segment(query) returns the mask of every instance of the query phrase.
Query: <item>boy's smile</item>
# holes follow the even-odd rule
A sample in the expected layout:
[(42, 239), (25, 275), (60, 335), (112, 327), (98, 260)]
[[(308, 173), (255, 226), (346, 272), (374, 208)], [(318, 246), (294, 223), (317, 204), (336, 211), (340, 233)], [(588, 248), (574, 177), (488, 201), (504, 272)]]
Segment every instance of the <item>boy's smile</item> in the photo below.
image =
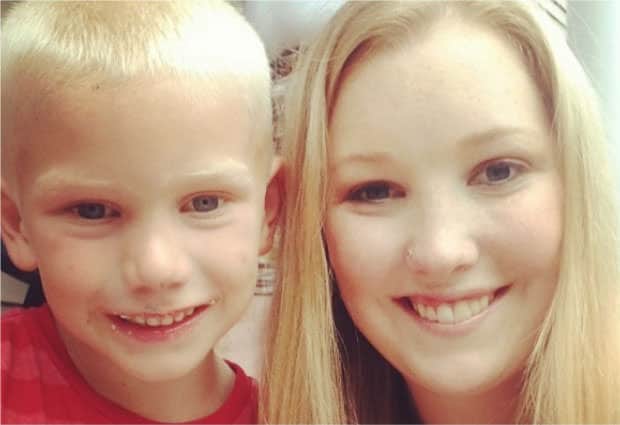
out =
[(190, 85), (164, 78), (125, 82), (120, 90), (87, 88), (62, 93), (58, 101), (48, 101), (25, 135), (36, 143), (22, 155), (18, 180), (23, 232), (43, 279), (45, 294), (72, 359), (85, 376), (99, 375), (94, 387), (105, 381), (100, 375), (107, 374), (109, 379), (129, 377), (151, 382), (179, 379), (201, 365), (219, 338), (241, 317), (252, 297), (256, 279), (259, 252), (266, 252), (270, 243), (264, 208), (269, 166), (256, 161), (257, 143), (252, 136), (253, 124), (245, 101), (220, 80), (216, 91), (206, 83)]
[(186, 320), (203, 311), (208, 306), (215, 304), (216, 300), (215, 299), (210, 301), (203, 305), (177, 310), (165, 313), (156, 313), (152, 312), (146, 313), (122, 313), (112, 315), (112, 318), (134, 323), (138, 325), (154, 327), (168, 326), (174, 323), (179, 323)]
[(215, 304), (215, 300), (211, 300), (204, 304), (180, 310), (173, 311), (163, 314), (150, 313), (128, 314), (119, 314), (109, 315), (112, 325), (112, 329), (117, 331), (131, 338), (144, 342), (156, 342), (178, 337), (183, 332), (188, 332), (211, 306)]

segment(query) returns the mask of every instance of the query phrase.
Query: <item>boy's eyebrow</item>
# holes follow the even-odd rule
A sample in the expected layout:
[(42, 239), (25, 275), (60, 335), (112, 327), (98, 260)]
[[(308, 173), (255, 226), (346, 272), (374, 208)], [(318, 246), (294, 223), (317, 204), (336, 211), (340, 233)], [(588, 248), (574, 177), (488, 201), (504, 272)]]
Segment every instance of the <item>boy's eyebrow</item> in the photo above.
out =
[(189, 183), (204, 181), (209, 181), (224, 182), (233, 184), (236, 186), (246, 187), (251, 185), (253, 180), (249, 171), (246, 167), (239, 165), (229, 163), (223, 166), (219, 165), (212, 167), (202, 168), (192, 172), (188, 172), (173, 176), (172, 180), (176, 182)]
[[(246, 188), (252, 185), (253, 180), (249, 170), (243, 165), (225, 161), (223, 164), (217, 164), (213, 166), (208, 166), (197, 167), (195, 171), (177, 173), (173, 172), (171, 176), (167, 180), (166, 185), (190, 185), (208, 181), (224, 184), (232, 185), (239, 188)], [(73, 188), (77, 189), (84, 188), (98, 189), (103, 190), (107, 189), (112, 190), (118, 188), (117, 183), (101, 178), (94, 178), (75, 173), (70, 169), (57, 168), (46, 173), (38, 177), (35, 192), (40, 193), (58, 192)]]
[[(517, 136), (529, 138), (534, 137), (540, 137), (539, 133), (528, 128), (513, 126), (498, 126), (490, 129), (470, 134), (458, 141), (458, 144), (467, 150), (474, 149), (483, 144), (510, 136)], [(337, 160), (329, 169), (336, 169), (344, 164), (353, 163), (369, 164), (387, 162), (393, 161), (395, 158), (393, 154), (383, 151), (373, 151), (369, 152), (360, 152), (347, 155)]]
[(62, 170), (53, 170), (37, 178), (34, 193), (39, 193), (54, 192), (68, 189), (69, 188), (90, 187), (103, 189), (110, 188), (111, 184), (102, 179), (89, 178), (85, 176), (71, 175), (62, 172)]

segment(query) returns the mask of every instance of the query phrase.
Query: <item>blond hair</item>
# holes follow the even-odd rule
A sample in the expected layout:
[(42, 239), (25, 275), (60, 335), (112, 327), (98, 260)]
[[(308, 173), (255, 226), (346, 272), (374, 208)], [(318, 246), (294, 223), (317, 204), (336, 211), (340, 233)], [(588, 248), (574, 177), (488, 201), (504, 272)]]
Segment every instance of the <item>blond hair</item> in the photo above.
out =
[(270, 347), (265, 370), (261, 419), (273, 423), (412, 422), (419, 419), (409, 408), (409, 395), (401, 377), (357, 331), (342, 304), (330, 271), (322, 234), (327, 184), (327, 153), (331, 112), (348, 69), (377, 52), (397, 47), (450, 12), (493, 30), (522, 54), (523, 62), (540, 90), (554, 136), (564, 191), (563, 236), (557, 290), (524, 371), (523, 386), (516, 421), (539, 423), (620, 423), (620, 248), (618, 242), (618, 211), (596, 96), (587, 77), (563, 40), (548, 32), (531, 10), (520, 3), (504, 1), (404, 2), (353, 2), (342, 7), (299, 62), (286, 106), (286, 122), (283, 151), (288, 167), (281, 252), (281, 273), (273, 310)]
[[(210, 82), (209, 88), (218, 91), (223, 80), (233, 83), (241, 96), (245, 98), (257, 130), (253, 134), (265, 148), (260, 151), (271, 152), (271, 122), (270, 79), (268, 62), (262, 42), (252, 28), (232, 6), (220, 1), (186, 0), (182, 1), (58, 2), (20, 2), (10, 9), (2, 24), (2, 104), (3, 178), (16, 166), (14, 151), (18, 148), (14, 128), (29, 109), (60, 90), (83, 88), (115, 87), (131, 80), (146, 77), (161, 78), (170, 77), (189, 80), (198, 79)], [(36, 87), (37, 93), (31, 93), (32, 87)]]

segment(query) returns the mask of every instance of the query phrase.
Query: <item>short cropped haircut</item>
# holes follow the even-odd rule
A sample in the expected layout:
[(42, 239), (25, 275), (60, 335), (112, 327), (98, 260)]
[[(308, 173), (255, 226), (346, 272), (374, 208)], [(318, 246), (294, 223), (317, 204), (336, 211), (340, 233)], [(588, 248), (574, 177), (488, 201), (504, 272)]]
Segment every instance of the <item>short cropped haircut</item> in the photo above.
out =
[[(216, 91), (220, 81), (232, 84), (246, 100), (254, 125), (253, 133), (260, 155), (271, 156), (272, 129), (269, 67), (263, 44), (252, 28), (232, 6), (221, 1), (179, 1), (25, 2), (16, 4), (8, 13), (2, 24), (2, 177), (7, 178), (13, 174), (19, 142), (15, 131), (21, 120), (27, 119), (29, 109), (47, 97), (63, 90), (86, 87), (118, 85), (143, 77), (207, 80)], [(28, 97), (33, 86), (39, 91)]]

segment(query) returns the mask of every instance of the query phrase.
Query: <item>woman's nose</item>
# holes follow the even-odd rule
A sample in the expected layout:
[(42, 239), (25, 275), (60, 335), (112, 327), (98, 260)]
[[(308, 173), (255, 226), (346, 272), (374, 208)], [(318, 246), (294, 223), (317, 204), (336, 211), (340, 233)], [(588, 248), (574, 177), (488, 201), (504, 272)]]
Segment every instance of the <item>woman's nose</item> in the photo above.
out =
[(450, 204), (443, 203), (421, 214), (416, 214), (411, 237), (404, 251), (405, 260), (412, 273), (423, 282), (430, 284), (440, 284), (448, 282), (453, 274), (465, 271), (472, 267), (479, 259), (479, 250), (471, 217), (464, 208), (451, 208)]

